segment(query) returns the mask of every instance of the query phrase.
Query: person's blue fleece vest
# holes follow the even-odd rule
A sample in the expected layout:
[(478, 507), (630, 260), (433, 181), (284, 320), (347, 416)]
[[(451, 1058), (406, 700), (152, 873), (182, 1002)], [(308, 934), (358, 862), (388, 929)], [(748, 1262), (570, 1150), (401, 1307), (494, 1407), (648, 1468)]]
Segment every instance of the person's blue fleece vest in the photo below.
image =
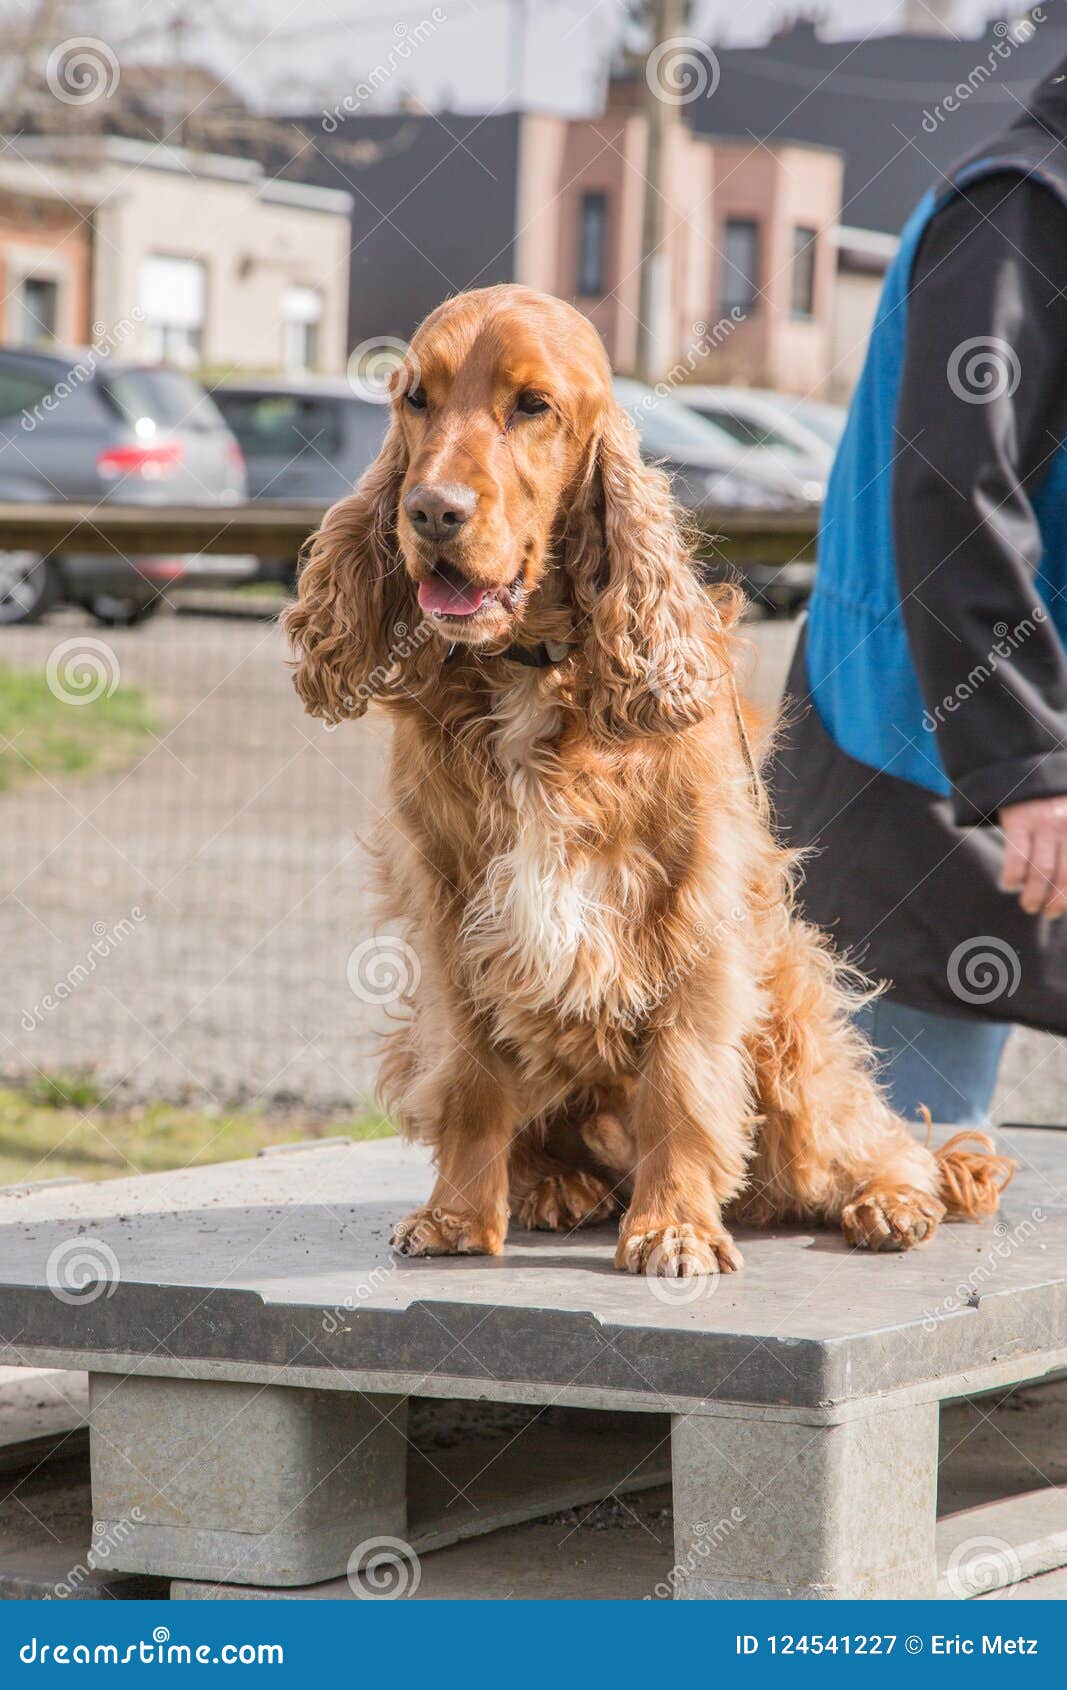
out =
[[(841, 749), (856, 760), (943, 796), (950, 792), (933, 732), (923, 731), (924, 701), (913, 664), (899, 597), (892, 518), (892, 475), (897, 442), (895, 429), (906, 342), (908, 297), (914, 260), (926, 225), (958, 188), (1005, 169), (1031, 175), (1053, 189), (1067, 204), (1067, 183), (1037, 144), (1013, 146), (1008, 136), (1003, 147), (961, 166), (946, 190), (928, 192), (909, 219), (885, 281), (865, 361), (830, 478), (820, 526), (816, 584), (809, 611), (806, 652), (810, 692), (823, 726)], [(1067, 644), (1067, 444), (1061, 444), (1031, 495), (1041, 535), (1042, 555), (1036, 586), (1061, 637)], [(930, 380), (947, 379), (947, 372), (936, 371)]]

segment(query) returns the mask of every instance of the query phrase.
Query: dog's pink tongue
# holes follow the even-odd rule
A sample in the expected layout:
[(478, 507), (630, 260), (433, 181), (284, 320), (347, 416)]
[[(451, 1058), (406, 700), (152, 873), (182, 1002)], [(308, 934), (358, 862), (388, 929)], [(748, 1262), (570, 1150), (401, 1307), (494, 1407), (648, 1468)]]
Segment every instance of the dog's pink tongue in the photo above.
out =
[(419, 585), (418, 602), (421, 610), (459, 617), (471, 616), (481, 608), (485, 597), (485, 589), (472, 582), (453, 582), (437, 572)]

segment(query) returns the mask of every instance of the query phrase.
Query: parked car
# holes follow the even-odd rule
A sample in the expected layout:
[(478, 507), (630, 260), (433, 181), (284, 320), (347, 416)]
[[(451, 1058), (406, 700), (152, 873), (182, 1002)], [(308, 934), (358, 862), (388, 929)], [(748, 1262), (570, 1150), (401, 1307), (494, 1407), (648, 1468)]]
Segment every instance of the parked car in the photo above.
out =
[(753, 467), (772, 462), (786, 467), (798, 478), (809, 502), (821, 502), (834, 455), (834, 446), (808, 423), (795, 408), (800, 402), (768, 390), (718, 386), (688, 385), (678, 389), (678, 398), (732, 438), (745, 453), (745, 461)]
[(797, 418), (824, 440), (835, 453), (847, 420), (848, 410), (846, 406), (803, 398), (805, 399), (790, 399), (788, 402)]
[[(682, 403), (630, 379), (615, 378), (616, 397), (637, 426), (644, 458), (661, 464), (671, 474), (675, 495), (707, 535), (715, 535), (723, 509), (742, 509), (772, 513), (813, 511), (813, 501), (803, 496), (804, 484), (792, 471), (772, 460), (758, 461), (725, 432)], [(794, 613), (810, 595), (814, 570), (813, 560), (797, 559), (784, 564), (756, 559), (744, 563), (741, 570), (749, 594), (771, 614)]]
[[(197, 383), (179, 371), (93, 355), (88, 351), (32, 352), (0, 347), (0, 502), (227, 505), (245, 499), (245, 470), (239, 447), (212, 401)], [(0, 552), (0, 623), (35, 622), (57, 601), (78, 602), (105, 624), (134, 623), (157, 609), (164, 584), (226, 584), (252, 577), (257, 566), (253, 557), (163, 555), (137, 558), (71, 553), (52, 555), (22, 550)]]
[[(212, 396), (239, 443), (247, 465), (250, 498), (291, 503), (330, 504), (348, 493), (379, 451), (388, 424), (388, 406), (358, 398), (343, 379), (305, 378), (226, 381), (215, 389)], [(293, 581), (296, 570), (296, 559), (262, 563), (261, 577)]]

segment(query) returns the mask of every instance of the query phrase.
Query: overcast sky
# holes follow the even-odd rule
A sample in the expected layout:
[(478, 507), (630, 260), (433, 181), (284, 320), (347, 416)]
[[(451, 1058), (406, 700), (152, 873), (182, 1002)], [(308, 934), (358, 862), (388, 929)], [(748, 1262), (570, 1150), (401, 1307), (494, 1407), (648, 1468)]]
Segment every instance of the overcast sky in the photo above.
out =
[[(523, 9), (521, 0), (252, 0), (242, 7), (231, 0), (199, 0), (231, 23), (197, 41), (220, 72), (228, 70), (246, 91), (292, 107), (306, 106), (309, 93), (341, 99), (373, 72), (383, 91), (370, 106), (361, 100), (361, 109), (387, 109), (403, 88), (431, 105), (449, 104), (466, 110), (486, 110), (515, 104), (511, 70), (517, 18)], [(524, 100), (527, 105), (570, 111), (590, 109), (599, 75), (619, 34), (622, 0), (525, 0), (526, 28)], [(694, 30), (714, 43), (759, 42), (799, 8), (779, 0), (698, 0)], [(890, 30), (898, 24), (905, 0), (826, 0), (821, 7), (827, 33), (854, 37)], [(951, 6), (951, 23), (958, 34), (976, 34), (986, 18), (1004, 13), (994, 0), (956, 0)], [(142, 15), (161, 22), (184, 3), (198, 10), (197, 0), (142, 0)], [(409, 31), (406, 55), (396, 49)]]

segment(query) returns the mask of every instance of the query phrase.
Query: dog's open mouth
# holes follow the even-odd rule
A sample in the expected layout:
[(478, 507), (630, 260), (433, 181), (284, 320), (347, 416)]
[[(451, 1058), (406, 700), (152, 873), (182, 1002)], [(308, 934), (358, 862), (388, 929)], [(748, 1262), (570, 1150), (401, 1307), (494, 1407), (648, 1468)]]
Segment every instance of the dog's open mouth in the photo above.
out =
[(430, 576), (419, 584), (418, 603), (422, 610), (440, 619), (459, 621), (468, 620), (494, 604), (501, 604), (508, 612), (514, 612), (523, 595), (522, 570), (508, 584), (495, 587), (486, 587), (469, 579), (443, 560), (438, 560)]

